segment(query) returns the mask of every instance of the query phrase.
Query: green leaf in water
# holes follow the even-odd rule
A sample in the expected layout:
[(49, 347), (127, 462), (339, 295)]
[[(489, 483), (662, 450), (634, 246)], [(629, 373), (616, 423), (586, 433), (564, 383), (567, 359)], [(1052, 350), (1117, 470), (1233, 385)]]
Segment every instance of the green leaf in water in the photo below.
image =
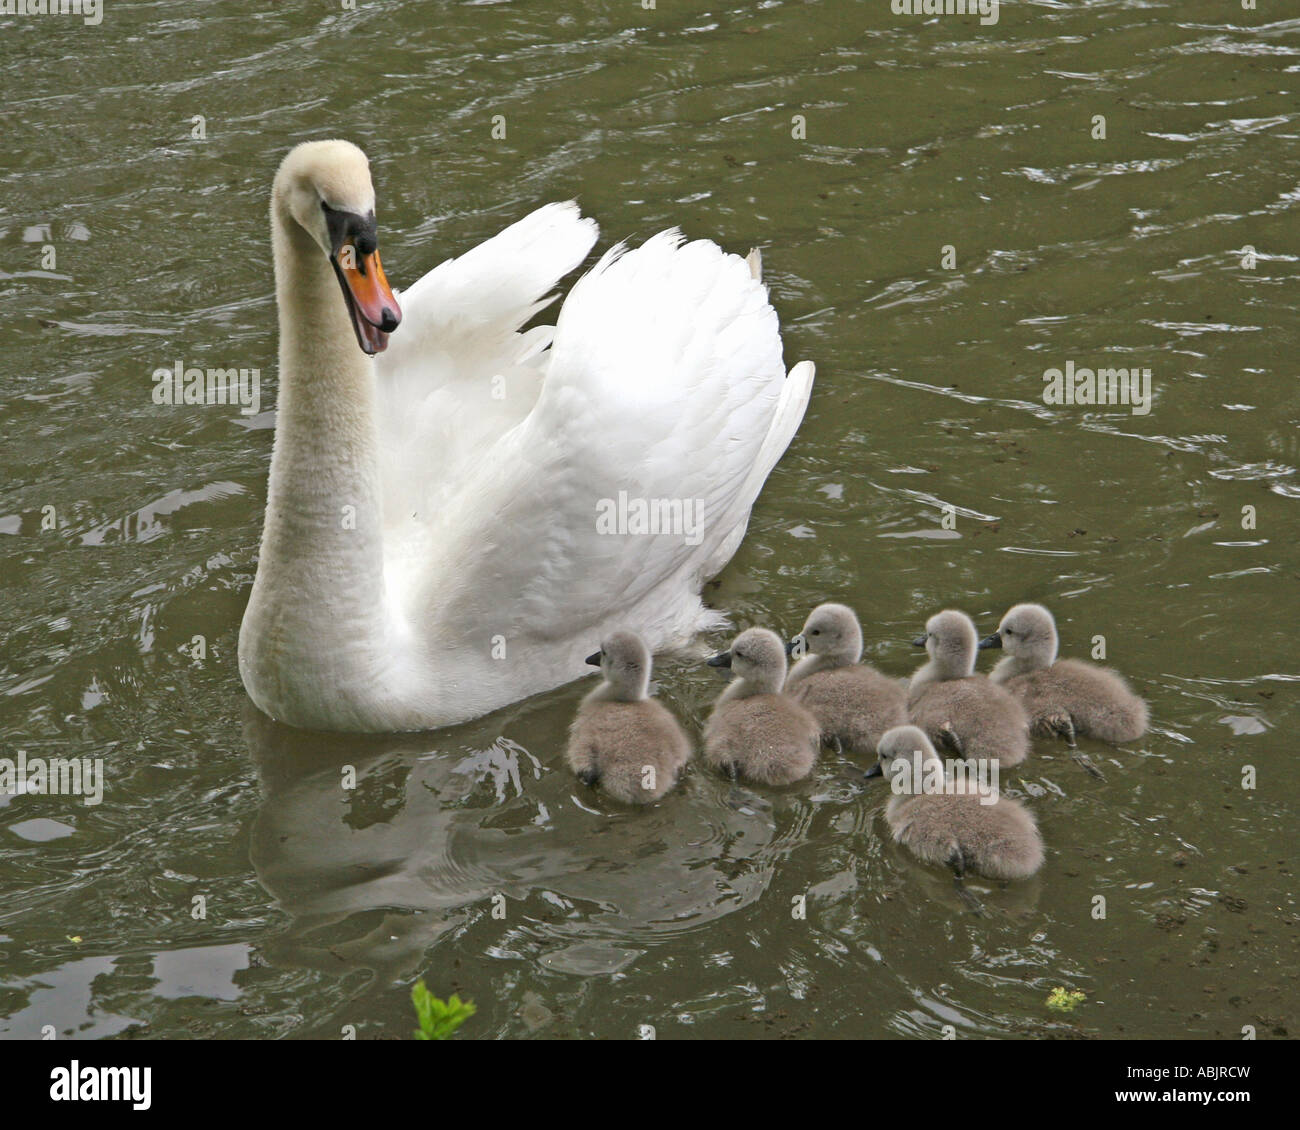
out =
[(1056, 1011), (1069, 1012), (1073, 1010), (1086, 999), (1086, 994), (1077, 990), (1068, 990), (1059, 987), (1052, 990), (1046, 1002), (1048, 1007)]
[(417, 1040), (444, 1040), (450, 1038), (459, 1027), (476, 1012), (476, 1006), (470, 1001), (463, 1001), (454, 993), (445, 1001), (429, 992), (422, 978), (413, 986), (411, 995), (420, 1027), (413, 1033)]

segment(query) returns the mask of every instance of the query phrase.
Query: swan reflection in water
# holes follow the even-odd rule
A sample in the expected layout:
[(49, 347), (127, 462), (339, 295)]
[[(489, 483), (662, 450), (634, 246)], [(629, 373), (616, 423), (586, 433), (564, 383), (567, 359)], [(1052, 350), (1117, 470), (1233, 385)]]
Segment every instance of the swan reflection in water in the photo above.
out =
[(536, 961), (549, 969), (585, 974), (617, 971), (637, 960), (648, 948), (752, 904), (769, 885), (779, 854), (770, 802), (694, 767), (677, 791), (644, 811), (625, 809), (576, 783), (563, 766), (561, 741), (529, 750), (502, 734), (526, 718), (529, 732), (563, 735), (569, 697), (561, 694), (448, 731), (370, 738), (303, 731), (280, 726), (246, 703), (243, 732), (260, 777), (262, 800), (251, 831), (250, 856), (259, 880), (292, 922), (265, 954), (272, 963), (317, 968), (336, 974), (350, 966), (372, 969), (385, 983), (420, 971), (443, 935), (472, 926), (491, 955)]
[[(581, 977), (635, 970), (644, 991), (680, 990), (681, 956), (703, 963), (728, 951), (738, 958), (697, 986), (702, 1001), (745, 994), (741, 985), (778, 975), (791, 944), (820, 948), (835, 967), (844, 967), (846, 946), (854, 972), (837, 974), (865, 994), (862, 1006), (894, 1011), (900, 989), (910, 1001), (934, 976), (930, 956), (914, 952), (913, 938), (939, 921), (1000, 963), (1021, 966), (1024, 928), (1039, 918), (1040, 877), (1013, 884), (969, 882), (984, 912), (977, 918), (954, 892), (950, 873), (918, 862), (891, 841), (882, 815), (888, 796), (861, 782), (861, 769), (829, 763), (794, 790), (754, 791), (736, 786), (694, 762), (677, 788), (658, 803), (634, 812), (577, 783), (563, 764), (564, 725), (573, 708), (572, 692), (557, 692), (476, 723), (437, 733), (368, 738), (307, 732), (279, 726), (246, 703), (243, 731), (259, 774), (262, 798), (250, 834), (250, 856), (258, 879), (290, 921), (259, 952), (271, 966), (320, 970), (347, 997), (356, 997), (352, 973), (370, 974), (368, 995), (431, 973), (443, 992), (455, 988), (459, 965), (471, 997), (528, 1002), (524, 986), (558, 973)], [(786, 890), (806, 890), (815, 913), (793, 933)], [(341, 999), (321, 1029), (355, 1015), (355, 1006)], [(1024, 779), (1009, 791), (1041, 799), (1045, 788)], [(525, 749), (509, 733), (552, 735)], [(973, 956), (970, 976), (983, 983), (992, 972)], [(489, 987), (483, 961), (502, 970)], [(819, 840), (826, 848), (809, 854), (796, 849)], [(869, 991), (860, 975), (886, 978)], [(355, 771), (355, 788), (344, 789), (344, 773)], [(753, 908), (766, 894), (772, 910)]]

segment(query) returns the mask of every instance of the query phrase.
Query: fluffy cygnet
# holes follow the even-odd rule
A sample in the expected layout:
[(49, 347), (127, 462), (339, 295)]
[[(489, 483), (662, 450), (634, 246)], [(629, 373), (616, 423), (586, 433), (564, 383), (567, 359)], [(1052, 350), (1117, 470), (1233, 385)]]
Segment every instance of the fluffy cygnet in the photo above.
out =
[(662, 704), (649, 697), (651, 655), (645, 642), (633, 632), (616, 632), (603, 643), (601, 650), (585, 662), (600, 667), (604, 680), (584, 698), (572, 723), (566, 757), (571, 768), (589, 787), (598, 784), (612, 798), (628, 804), (646, 804), (666, 794), (691, 756), (691, 744), (676, 719)]
[[(1044, 864), (1044, 848), (1034, 817), (1014, 799), (998, 796), (993, 804), (980, 803), (985, 798), (967, 781), (965, 791), (936, 793), (922, 791), (928, 780), (943, 779), (943, 764), (926, 735), (916, 725), (893, 728), (880, 740), (879, 760), (867, 776), (885, 776), (894, 791), (884, 813), (894, 838), (924, 862), (952, 867), (959, 884), (966, 871), (1001, 880), (1027, 879)], [(959, 781), (949, 783), (949, 787), (963, 787)]]
[(1001, 648), (1006, 653), (989, 676), (993, 682), (1002, 685), (1023, 704), (1035, 732), (1044, 735), (1059, 734), (1073, 747), (1076, 733), (1113, 744), (1137, 740), (1148, 726), (1148, 707), (1117, 672), (1078, 660), (1057, 660), (1058, 636), (1054, 618), (1048, 609), (1038, 604), (1018, 604), (1005, 614), (997, 631), (979, 643), (980, 649)]
[(978, 638), (973, 622), (962, 612), (946, 609), (928, 619), (925, 634), (913, 643), (925, 647), (930, 658), (912, 677), (908, 693), (908, 709), (911, 721), (925, 731), (932, 741), (947, 746), (963, 758), (996, 758), (1003, 768), (1018, 765), (1028, 757), (1030, 737), (1028, 719), (1019, 702), (1005, 690), (974, 672)]
[(898, 682), (861, 663), (863, 639), (859, 621), (853, 609), (838, 603), (825, 603), (812, 610), (799, 634), (791, 642), (791, 654), (801, 657), (790, 671), (784, 691), (811, 712), (819, 724), (823, 738), (843, 753), (874, 755), (883, 732), (907, 721), (905, 692)]
[(729, 775), (768, 785), (786, 785), (805, 778), (811, 771), (820, 743), (820, 729), (814, 716), (782, 691), (787, 669), (784, 643), (773, 631), (753, 627), (738, 635), (729, 651), (708, 659), (709, 666), (730, 668), (736, 676), (717, 701), (704, 730), (704, 760)]

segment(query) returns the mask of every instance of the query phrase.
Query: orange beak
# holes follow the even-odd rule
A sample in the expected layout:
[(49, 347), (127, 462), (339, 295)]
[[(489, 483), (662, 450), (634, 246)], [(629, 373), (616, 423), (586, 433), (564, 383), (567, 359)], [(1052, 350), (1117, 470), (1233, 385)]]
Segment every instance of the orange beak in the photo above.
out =
[(366, 254), (359, 252), (353, 240), (347, 239), (331, 259), (343, 288), (359, 346), (370, 356), (386, 349), (388, 336), (401, 322), (401, 310), (385, 276), (377, 250)]

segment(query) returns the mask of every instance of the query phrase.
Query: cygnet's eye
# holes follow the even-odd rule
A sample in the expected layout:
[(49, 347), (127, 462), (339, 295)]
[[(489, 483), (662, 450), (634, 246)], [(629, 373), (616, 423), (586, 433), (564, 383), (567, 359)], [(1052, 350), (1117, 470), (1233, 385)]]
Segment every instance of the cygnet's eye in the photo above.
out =
[(813, 629), (810, 634), (816, 636), (821, 634), (819, 629)]
[(1008, 636), (1014, 636), (1015, 633), (1013, 629), (1009, 628), (1006, 628), (1002, 631)]

